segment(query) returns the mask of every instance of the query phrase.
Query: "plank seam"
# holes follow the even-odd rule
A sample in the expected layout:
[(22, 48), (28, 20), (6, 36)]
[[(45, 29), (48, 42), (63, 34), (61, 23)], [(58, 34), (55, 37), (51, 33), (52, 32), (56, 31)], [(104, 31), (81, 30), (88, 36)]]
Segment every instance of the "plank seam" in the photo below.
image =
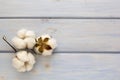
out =
[[(54, 53), (97, 53), (110, 54), (120, 54), (120, 51), (69, 51), (71, 52), (67, 51), (58, 51), (60, 52), (54, 51)], [(0, 51), (0, 53), (14, 53), (14, 51)]]
[(0, 19), (118, 19), (119, 21), (120, 17), (41, 17), (37, 16), (39, 17), (0, 17)]

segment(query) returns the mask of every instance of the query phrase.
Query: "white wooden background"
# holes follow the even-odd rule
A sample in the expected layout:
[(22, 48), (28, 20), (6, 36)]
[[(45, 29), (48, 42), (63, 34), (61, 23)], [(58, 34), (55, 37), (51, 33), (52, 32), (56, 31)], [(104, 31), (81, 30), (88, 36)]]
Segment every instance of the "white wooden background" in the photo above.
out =
[[(16, 31), (22, 28), (31, 29), (29, 30), (34, 30), (38, 36), (44, 33), (49, 33), (53, 32), (51, 35), (57, 39), (58, 45), (57, 49), (54, 51), (54, 55), (47, 57), (37, 56), (37, 60), (38, 62), (35, 66), (35, 67), (31, 72), (23, 73), (19, 73), (12, 67), (11, 62), (12, 56), (13, 58), (12, 49), (1, 39), (0, 39), (0, 80), (62, 80), (116, 80), (120, 80), (120, 25), (120, 0), (0, 0), (0, 38), (4, 35), (8, 36), (9, 41), (11, 38), (15, 36)], [(70, 17), (75, 18), (73, 19), (43, 19), (40, 17), (53, 17), (51, 18), (58, 17), (65, 17), (69, 18)], [(80, 18), (78, 19), (74, 19), (76, 18)]]

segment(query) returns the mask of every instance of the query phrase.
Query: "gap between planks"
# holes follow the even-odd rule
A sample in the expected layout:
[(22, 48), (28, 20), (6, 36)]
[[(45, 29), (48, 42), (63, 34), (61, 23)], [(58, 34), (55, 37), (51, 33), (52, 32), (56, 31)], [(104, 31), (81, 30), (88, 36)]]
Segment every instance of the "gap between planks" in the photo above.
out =
[(41, 17), (37, 16), (39, 17), (0, 17), (0, 19), (118, 19), (119, 21), (120, 17)]
[[(53, 54), (56, 53), (60, 53), (58, 54), (62, 53), (67, 54), (65, 53), (70, 53), (70, 54), (74, 53), (79, 54), (84, 54), (82, 53), (87, 54), (99, 54), (97, 53), (104, 54), (120, 54), (120, 51), (58, 51), (60, 52), (54, 51)], [(0, 53), (14, 53), (14, 51), (0, 51)]]

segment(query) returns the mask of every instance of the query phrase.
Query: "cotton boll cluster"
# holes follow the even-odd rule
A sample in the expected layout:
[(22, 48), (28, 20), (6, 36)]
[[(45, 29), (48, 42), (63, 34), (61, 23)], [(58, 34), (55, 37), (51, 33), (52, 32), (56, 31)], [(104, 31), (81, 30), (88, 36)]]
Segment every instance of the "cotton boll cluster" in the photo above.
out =
[(24, 29), (22, 29), (17, 32), (17, 36), (16, 36), (12, 39), (13, 45), (10, 44), (7, 40), (5, 36), (4, 35), (3, 40), (15, 51), (15, 55), (12, 60), (13, 67), (16, 69), (18, 70), (16, 71), (22, 72), (31, 71), (34, 66), (35, 62), (35, 58), (33, 54), (37, 53), (38, 54), (42, 54), (44, 56), (52, 55), (53, 51), (56, 47), (57, 46), (56, 41), (56, 40), (49, 35), (47, 34), (45, 34), (37, 38), (36, 37), (35, 33), (32, 31)]
[(35, 63), (35, 58), (31, 52), (23, 51), (19, 51), (19, 53), (18, 51), (12, 61), (13, 65), (13, 67), (17, 69), (17, 71), (22, 72), (24, 72), (32, 70), (33, 67)]
[(17, 32), (17, 36), (12, 39), (13, 45), (18, 49), (26, 49), (24, 48), (32, 49), (34, 47), (35, 43), (35, 33), (32, 31), (24, 29), (22, 29)]
[(36, 39), (35, 49), (34, 47), (34, 49), (37, 54), (42, 54), (44, 56), (52, 55), (53, 50), (56, 48), (57, 44), (56, 45), (56, 40), (49, 35), (47, 34), (45, 34), (41, 36)]
[[(18, 70), (16, 71), (23, 72), (24, 72), (32, 70), (33, 66), (35, 63), (35, 58), (31, 52), (29, 50), (33, 49), (34, 46), (36, 42), (35, 41), (35, 33), (32, 31), (24, 29), (22, 29), (17, 32), (17, 36), (12, 39), (13, 44), (15, 47), (16, 48), (20, 51), (16, 52), (15, 56), (12, 61), (13, 63), (13, 67), (14, 67)], [(22, 48), (22, 52), (21, 50)]]

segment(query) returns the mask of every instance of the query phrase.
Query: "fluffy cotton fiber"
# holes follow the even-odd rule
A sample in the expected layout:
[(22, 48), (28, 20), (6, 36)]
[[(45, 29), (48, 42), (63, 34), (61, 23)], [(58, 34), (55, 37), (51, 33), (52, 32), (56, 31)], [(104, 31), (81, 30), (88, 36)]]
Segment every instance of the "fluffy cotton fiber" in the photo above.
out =
[(26, 49), (24, 48), (32, 49), (35, 44), (35, 33), (32, 31), (24, 29), (22, 29), (17, 32), (17, 37), (14, 37), (12, 40), (14, 46), (18, 49)]
[(27, 31), (26, 29), (22, 29), (18, 31), (17, 34), (18, 37), (23, 39), (24, 37), (25, 39), (25, 35)]
[(35, 44), (35, 39), (30, 37), (26, 38), (24, 40), (26, 43), (26, 45), (28, 49), (32, 49)]
[[(37, 41), (36, 44), (37, 46), (36, 45), (34, 49), (36, 53), (41, 54), (44, 56), (52, 55), (52, 53), (53, 51), (56, 47), (57, 46), (56, 40), (49, 35), (47, 34), (45, 34), (37, 38)], [(42, 50), (44, 51), (41, 52), (41, 51), (39, 51), (41, 48), (43, 48)], [(47, 47), (45, 47), (46, 45)], [(40, 39), (41, 39), (41, 40)], [(40, 41), (39, 41), (40, 40)], [(47, 48), (48, 48), (48, 49)]]
[(14, 37), (12, 40), (14, 46), (18, 49), (22, 49), (26, 48), (26, 42), (22, 39), (18, 37)]
[(32, 53), (25, 51), (21, 51), (17, 52), (15, 57), (14, 57), (12, 61), (13, 67), (14, 67), (18, 70), (16, 71), (23, 72), (24, 72), (32, 70), (33, 67), (35, 63), (35, 58), (32, 54)]

